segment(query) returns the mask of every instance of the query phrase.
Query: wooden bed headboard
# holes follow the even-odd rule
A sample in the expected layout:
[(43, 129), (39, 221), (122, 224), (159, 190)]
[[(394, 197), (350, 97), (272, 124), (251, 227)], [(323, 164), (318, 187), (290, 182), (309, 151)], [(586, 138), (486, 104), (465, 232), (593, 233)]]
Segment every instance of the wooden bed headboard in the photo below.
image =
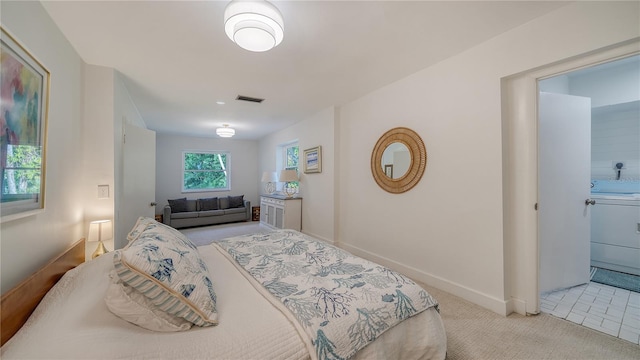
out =
[(84, 262), (85, 258), (85, 240), (83, 237), (69, 249), (51, 261), (35, 273), (15, 287), (3, 295), (0, 299), (0, 346), (5, 344), (23, 325), (49, 290), (53, 287), (66, 272)]

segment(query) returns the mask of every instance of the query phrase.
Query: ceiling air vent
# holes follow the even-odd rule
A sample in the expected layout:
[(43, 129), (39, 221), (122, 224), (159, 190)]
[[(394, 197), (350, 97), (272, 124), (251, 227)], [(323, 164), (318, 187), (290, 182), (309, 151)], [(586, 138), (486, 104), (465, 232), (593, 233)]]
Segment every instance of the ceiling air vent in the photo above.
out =
[(239, 94), (236, 98), (236, 100), (246, 101), (250, 102), (259, 103), (260, 103), (265, 100), (264, 99), (251, 97), (240, 95)]

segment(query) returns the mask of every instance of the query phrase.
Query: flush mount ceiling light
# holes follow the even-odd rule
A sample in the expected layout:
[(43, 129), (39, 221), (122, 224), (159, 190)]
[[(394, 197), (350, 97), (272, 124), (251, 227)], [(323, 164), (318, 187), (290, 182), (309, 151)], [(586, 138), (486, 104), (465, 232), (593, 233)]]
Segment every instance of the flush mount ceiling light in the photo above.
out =
[(283, 39), (284, 24), (282, 16), (277, 8), (268, 2), (263, 0), (233, 0), (226, 7), (224, 16), (225, 28), (225, 32), (230, 39), (244, 49), (255, 52), (262, 52), (267, 51), (280, 44)]
[(228, 124), (223, 124), (223, 127), (219, 128), (216, 129), (216, 134), (221, 137), (225, 138), (229, 138), (235, 135), (235, 130), (231, 128), (230, 129)]

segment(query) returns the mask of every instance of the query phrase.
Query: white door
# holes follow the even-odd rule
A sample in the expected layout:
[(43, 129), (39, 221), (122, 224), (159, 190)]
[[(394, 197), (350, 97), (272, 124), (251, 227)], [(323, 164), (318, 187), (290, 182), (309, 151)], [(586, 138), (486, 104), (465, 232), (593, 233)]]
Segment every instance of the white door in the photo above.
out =
[(127, 234), (133, 227), (139, 216), (154, 218), (155, 214), (155, 190), (156, 158), (156, 135), (154, 131), (149, 130), (131, 125), (125, 124), (124, 129), (125, 133), (123, 149), (123, 188), (121, 202), (119, 208), (119, 220), (120, 224), (119, 239), (125, 239)]
[(539, 248), (539, 289), (540, 293), (587, 283), (590, 277), (590, 206), (587, 202), (590, 195), (591, 149), (591, 98), (540, 92), (538, 108), (539, 162), (538, 224)]

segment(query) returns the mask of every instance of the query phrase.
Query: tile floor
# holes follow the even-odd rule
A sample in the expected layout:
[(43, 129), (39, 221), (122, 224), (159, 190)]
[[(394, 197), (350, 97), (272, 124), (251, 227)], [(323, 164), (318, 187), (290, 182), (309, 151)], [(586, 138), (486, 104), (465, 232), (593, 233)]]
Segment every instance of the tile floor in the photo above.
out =
[(593, 282), (566, 289), (541, 294), (541, 311), (593, 329), (640, 345), (640, 293), (638, 293)]

